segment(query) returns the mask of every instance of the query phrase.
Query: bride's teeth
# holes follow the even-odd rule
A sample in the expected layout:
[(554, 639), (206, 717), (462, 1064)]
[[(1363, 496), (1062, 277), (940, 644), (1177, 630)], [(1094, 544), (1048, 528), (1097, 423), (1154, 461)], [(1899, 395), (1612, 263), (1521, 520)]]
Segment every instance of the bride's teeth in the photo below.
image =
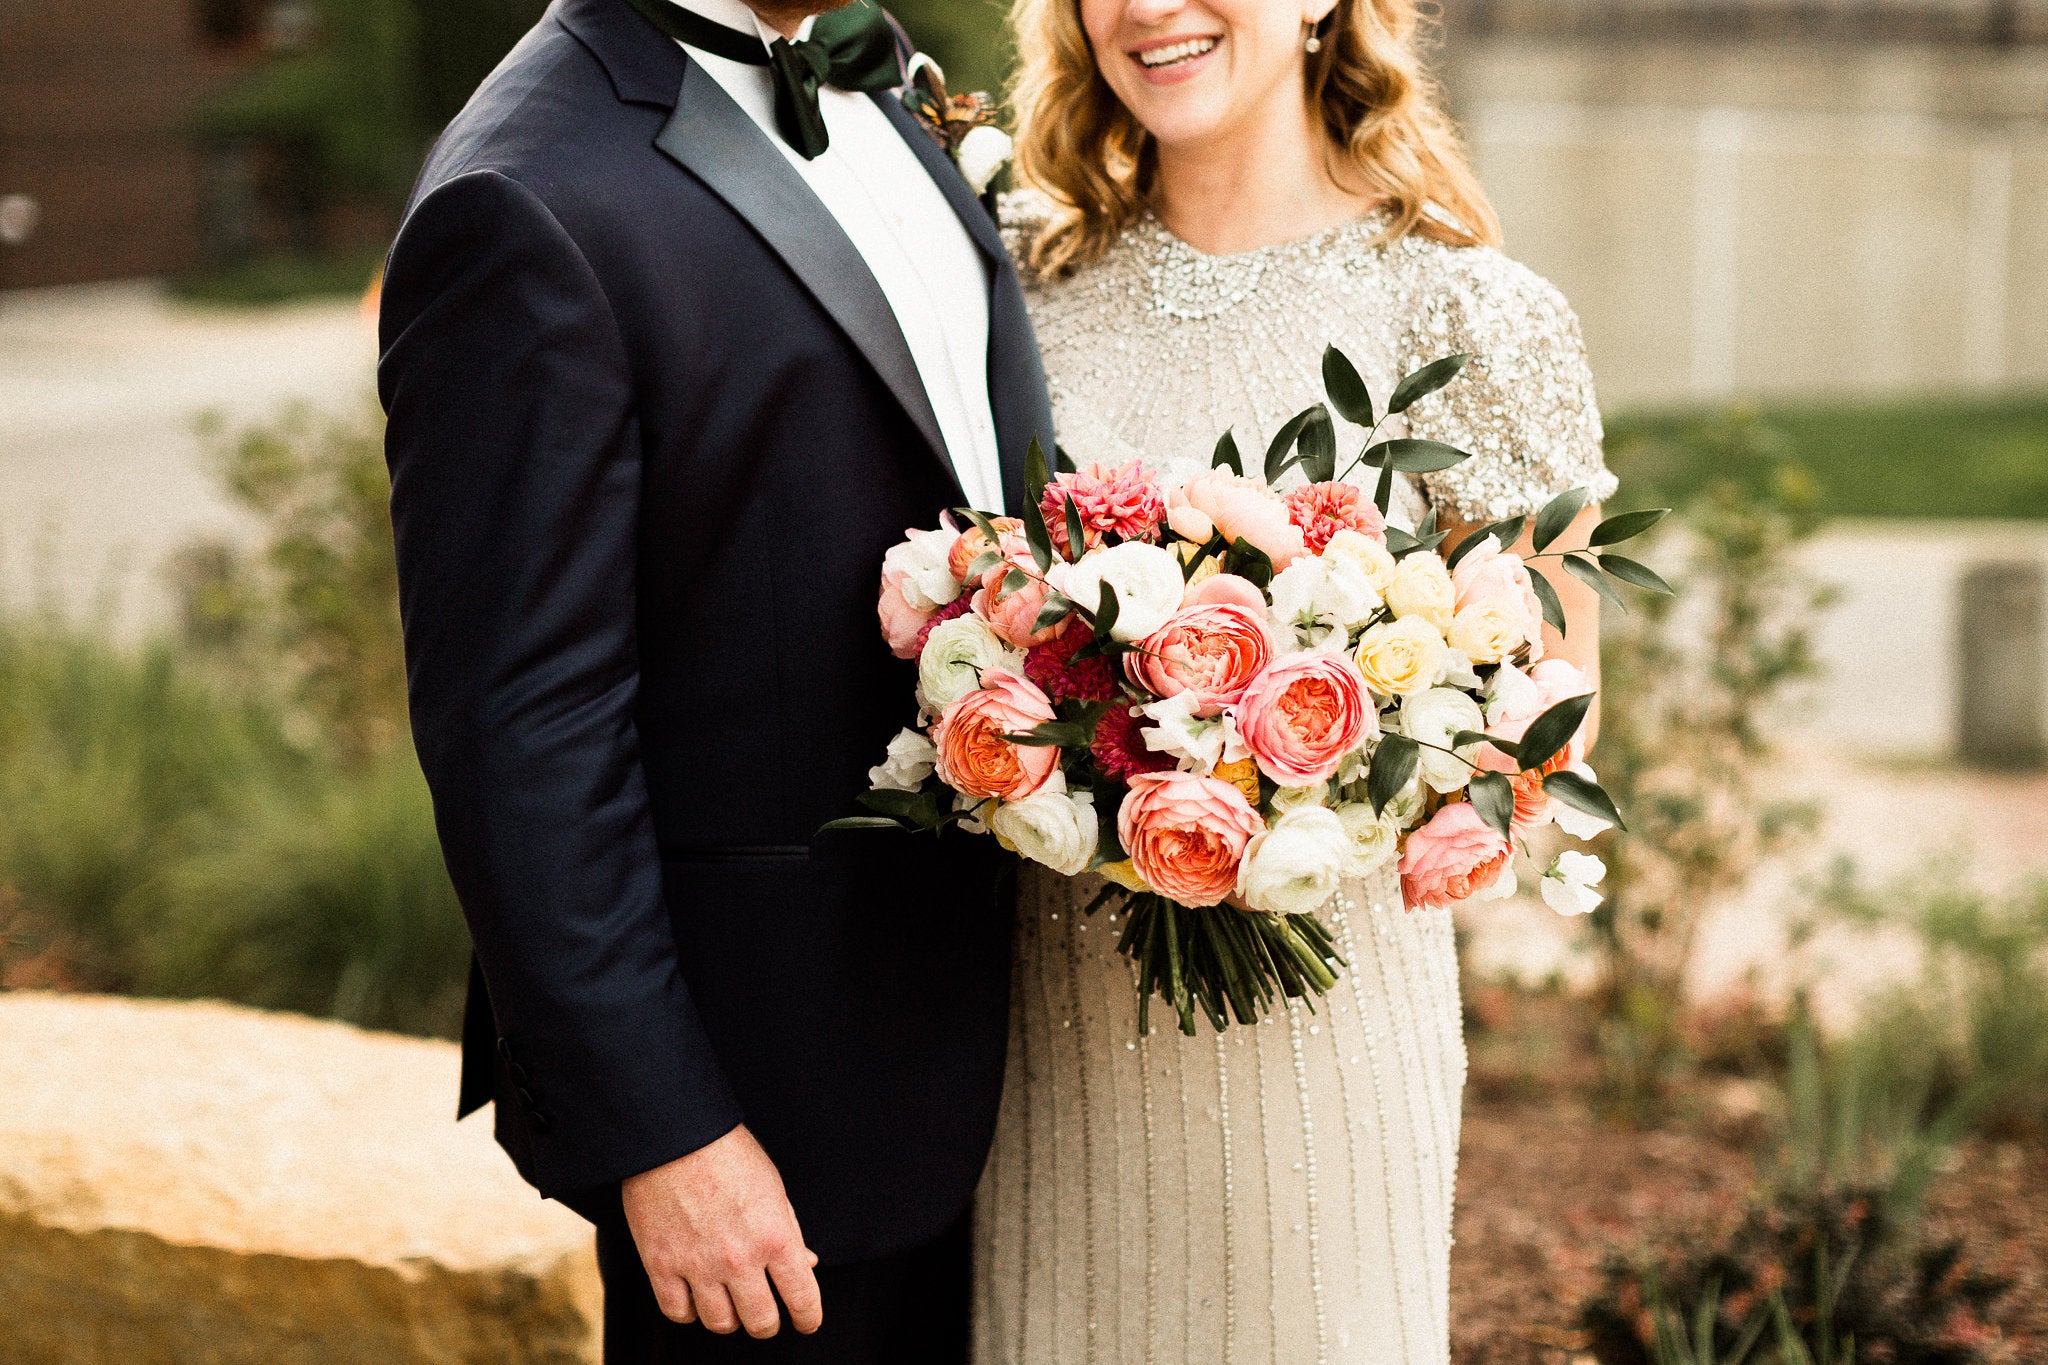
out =
[(1175, 63), (1205, 54), (1216, 46), (1217, 40), (1213, 38), (1199, 38), (1145, 52), (1139, 55), (1141, 63), (1149, 67), (1159, 67)]

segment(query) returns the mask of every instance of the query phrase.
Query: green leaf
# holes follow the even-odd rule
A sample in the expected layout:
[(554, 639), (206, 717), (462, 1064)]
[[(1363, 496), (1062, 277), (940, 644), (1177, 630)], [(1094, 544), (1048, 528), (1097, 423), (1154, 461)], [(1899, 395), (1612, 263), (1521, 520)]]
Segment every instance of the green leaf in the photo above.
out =
[(1269, 556), (1241, 536), (1231, 546), (1224, 559), (1223, 571), (1245, 578), (1262, 589), (1269, 586), (1274, 576), (1274, 564)]
[(1035, 507), (1041, 503), (1045, 486), (1051, 481), (1044, 448), (1035, 434), (1028, 445), (1025, 460), (1026, 504)]
[(1374, 495), (1374, 503), (1384, 518), (1390, 510), (1394, 473), (1393, 466), (1389, 463), (1382, 467)]
[(1470, 745), (1487, 744), (1510, 758), (1515, 757), (1519, 754), (1519, 746), (1517, 742), (1475, 731), (1458, 731), (1451, 740), (1451, 748), (1461, 749)]
[(1561, 561), (1565, 570), (1591, 587), (1620, 610), (1626, 612), (1627, 604), (1606, 576), (1590, 557), (1580, 554), (1571, 554)]
[(1226, 431), (1218, 440), (1212, 460), (1212, 468), (1228, 468), (1242, 477), (1243, 471), (1242, 458), (1235, 440), (1233, 431)]
[(1537, 597), (1544, 620), (1562, 635), (1566, 634), (1567, 624), (1562, 604), (1553, 586), (1541, 571), (1532, 571), (1530, 575), (1531, 586)]
[(1041, 723), (1028, 732), (1020, 734), (1005, 734), (1001, 737), (1012, 744), (1029, 747), (1086, 747), (1091, 738), (1088, 728), (1078, 723), (1069, 721), (1051, 721)]
[(1617, 544), (1647, 532), (1668, 515), (1671, 509), (1654, 509), (1619, 514), (1602, 520), (1594, 529), (1589, 538), (1589, 547)]
[(1058, 473), (1077, 473), (1077, 466), (1066, 450), (1055, 444), (1055, 468)]
[(991, 546), (1000, 546), (1000, 538), (988, 514), (979, 511), (974, 508), (953, 508), (955, 515), (964, 517), (983, 533)]
[(1448, 356), (1428, 364), (1404, 377), (1399, 383), (1388, 403), (1388, 415), (1404, 412), (1416, 401), (1442, 388), (1455, 378), (1472, 356), (1466, 353)]
[(832, 820), (821, 826), (819, 831), (870, 829), (901, 829), (906, 828), (901, 821), (881, 816), (853, 816)]
[(1447, 561), (1447, 568), (1455, 568), (1467, 554), (1476, 549), (1490, 535), (1496, 537), (1500, 550), (1507, 551), (1518, 541), (1528, 518), (1524, 515), (1493, 522), (1469, 534), (1450, 555)]
[(1048, 529), (1037, 501), (1027, 500), (1022, 510), (1027, 541), (1040, 574), (1044, 574), (1050, 570), (1055, 558)]
[(1435, 472), (1452, 467), (1471, 458), (1469, 454), (1444, 443), (1420, 438), (1394, 438), (1369, 446), (1361, 457), (1361, 462), (1373, 468), (1389, 467), (1400, 472), (1415, 473)]
[(1097, 640), (1106, 642), (1112, 638), (1112, 631), (1119, 614), (1119, 603), (1113, 586), (1106, 581), (1100, 584), (1099, 604), (1092, 622), (1093, 633)]
[(1419, 767), (1421, 750), (1413, 740), (1401, 735), (1389, 733), (1383, 736), (1374, 752), (1368, 776), (1368, 796), (1375, 814), (1382, 813), (1386, 805), (1404, 790), (1413, 779)]
[(1004, 561), (1003, 555), (994, 550), (986, 550), (977, 555), (968, 567), (968, 580), (979, 579)]
[(1512, 785), (1504, 774), (1490, 771), (1475, 774), (1469, 785), (1470, 801), (1484, 822), (1505, 840), (1512, 841), (1515, 800)]
[(884, 815), (907, 818), (925, 793), (921, 791), (906, 791), (885, 788), (871, 790), (860, 795), (857, 799), (859, 804)]
[(1397, 526), (1387, 525), (1384, 530), (1386, 548), (1394, 555), (1398, 557), (1422, 548), (1422, 542), (1409, 532)]
[(1287, 458), (1288, 452), (1295, 447), (1303, 431), (1321, 404), (1297, 414), (1282, 427), (1269, 446), (1264, 461), (1264, 478), (1268, 484), (1275, 483), (1292, 461)]
[(1638, 587), (1665, 595), (1674, 595), (1674, 590), (1660, 575), (1641, 563), (1617, 554), (1609, 553), (1598, 557), (1598, 564), (1614, 577)]
[(1548, 794), (1581, 811), (1611, 821), (1618, 829), (1627, 830), (1616, 805), (1602, 787), (1580, 775), (1569, 771), (1559, 771), (1545, 776), (1542, 781), (1543, 788)]
[(1000, 601), (1026, 588), (1031, 581), (1021, 568), (1012, 567), (1004, 577), (999, 587), (996, 600)]
[(1531, 544), (1537, 553), (1546, 550), (1568, 527), (1585, 505), (1588, 490), (1582, 487), (1565, 490), (1546, 503), (1537, 516)]
[(1588, 693), (1560, 701), (1545, 711), (1529, 724), (1519, 745), (1517, 761), (1523, 772), (1538, 768), (1564, 749), (1578, 732), (1593, 701), (1594, 694)]
[(1033, 633), (1050, 629), (1074, 613), (1074, 604), (1056, 594), (1049, 596), (1034, 623)]
[(1373, 404), (1368, 388), (1352, 362), (1333, 344), (1326, 348), (1322, 362), (1323, 381), (1331, 404), (1344, 419), (1359, 426), (1370, 427), (1376, 422)]
[(1318, 403), (1311, 411), (1312, 415), (1299, 436), (1300, 461), (1304, 476), (1310, 483), (1322, 483), (1334, 481), (1336, 472), (1337, 445), (1335, 427), (1328, 408)]
[(1077, 501), (1069, 492), (1065, 498), (1064, 516), (1069, 548), (1069, 557), (1077, 561), (1084, 554), (1086, 543), (1085, 528), (1078, 510)]

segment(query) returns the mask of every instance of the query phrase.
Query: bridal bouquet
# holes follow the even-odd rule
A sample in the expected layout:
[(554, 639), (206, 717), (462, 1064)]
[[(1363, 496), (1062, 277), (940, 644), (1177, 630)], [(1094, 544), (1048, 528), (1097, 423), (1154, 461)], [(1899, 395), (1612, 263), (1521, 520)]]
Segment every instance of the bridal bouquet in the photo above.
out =
[[(1193, 1035), (1198, 1011), (1216, 1028), (1257, 1021), (1277, 998), (1327, 992), (1343, 963), (1317, 915), (1342, 883), (1395, 861), (1409, 907), (1513, 894), (1512, 853), (1524, 833), (1551, 822), (1584, 839), (1622, 820), (1584, 761), (1581, 727), (1594, 695), (1576, 666), (1543, 656), (1543, 624), (1566, 625), (1555, 591), (1511, 552), (1530, 519), (1515, 517), (1474, 532), (1444, 558), (1433, 512), (1412, 534), (1385, 522), (1395, 473), (1442, 470), (1469, 457), (1436, 441), (1375, 438), (1384, 421), (1454, 379), (1466, 356), (1446, 357), (1404, 378), (1381, 412), (1343, 353), (1331, 347), (1323, 364), (1328, 398), (1287, 423), (1250, 476), (1231, 434), (1219, 441), (1211, 469), (1179, 488), (1164, 488), (1139, 464), (1049, 470), (1037, 445), (1028, 458), (1029, 503), (1019, 519), (959, 508), (951, 525), (913, 531), (884, 557), (879, 614), (891, 650), (917, 664), (917, 724), (894, 738), (863, 802), (874, 814), (835, 821), (827, 828), (961, 826), (1066, 876), (1096, 875), (1106, 883), (1087, 909), (1121, 899), (1127, 912), (1119, 947), (1137, 963), (1141, 1031), (1156, 993)], [(1611, 578), (1668, 592), (1653, 571), (1604, 549), (1650, 529), (1662, 511), (1609, 517), (1592, 533), (1590, 551), (1554, 554), (1568, 571), (1618, 601)], [(1566, 852), (1542, 875), (1545, 900), (1565, 912), (1597, 905), (1598, 860)], [(1332, 409), (1372, 432), (1351, 464), (1379, 470), (1375, 496), (1341, 478)], [(1542, 558), (1586, 503), (1575, 488), (1536, 513), (1531, 544)], [(1309, 481), (1282, 494), (1274, 484), (1296, 464)]]

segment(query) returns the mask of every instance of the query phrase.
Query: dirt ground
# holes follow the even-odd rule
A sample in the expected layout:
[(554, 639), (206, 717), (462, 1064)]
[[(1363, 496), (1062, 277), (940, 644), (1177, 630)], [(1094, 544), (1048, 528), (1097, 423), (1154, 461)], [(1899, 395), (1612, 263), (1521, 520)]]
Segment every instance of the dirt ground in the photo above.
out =
[[(1454, 1361), (1459, 1365), (1575, 1365), (1590, 1360), (1573, 1325), (1577, 1306), (1595, 1287), (1603, 1254), (1678, 1233), (1707, 1234), (1734, 1221), (1753, 1186), (1755, 1128), (1724, 1095), (1716, 1116), (1668, 1130), (1633, 1131), (1606, 1123), (1575, 1098), (1493, 1098), (1479, 1085), (1465, 1113), (1451, 1282)], [(2002, 1143), (1963, 1147), (1932, 1193), (1926, 1227), (1931, 1236), (1963, 1236), (1974, 1263), (2015, 1281), (1995, 1323), (2005, 1336), (1997, 1360), (2048, 1362), (2048, 1153), (2037, 1144)]]

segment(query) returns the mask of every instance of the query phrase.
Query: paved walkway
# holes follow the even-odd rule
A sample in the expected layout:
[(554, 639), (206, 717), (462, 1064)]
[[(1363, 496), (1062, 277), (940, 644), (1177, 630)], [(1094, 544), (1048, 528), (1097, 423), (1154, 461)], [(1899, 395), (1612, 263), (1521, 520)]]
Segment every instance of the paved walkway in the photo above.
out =
[(374, 333), (354, 303), (328, 302), (249, 311), (182, 306), (148, 283), (0, 293), (0, 593), (13, 604), (52, 597), (69, 611), (91, 611), (106, 601), (118, 630), (131, 636), (164, 616), (169, 603), (156, 574), (166, 554), (199, 533), (236, 530), (239, 520), (204, 463), (193, 420), (209, 408), (243, 421), (265, 417), (295, 398), (340, 410), (369, 392), (375, 357)]

